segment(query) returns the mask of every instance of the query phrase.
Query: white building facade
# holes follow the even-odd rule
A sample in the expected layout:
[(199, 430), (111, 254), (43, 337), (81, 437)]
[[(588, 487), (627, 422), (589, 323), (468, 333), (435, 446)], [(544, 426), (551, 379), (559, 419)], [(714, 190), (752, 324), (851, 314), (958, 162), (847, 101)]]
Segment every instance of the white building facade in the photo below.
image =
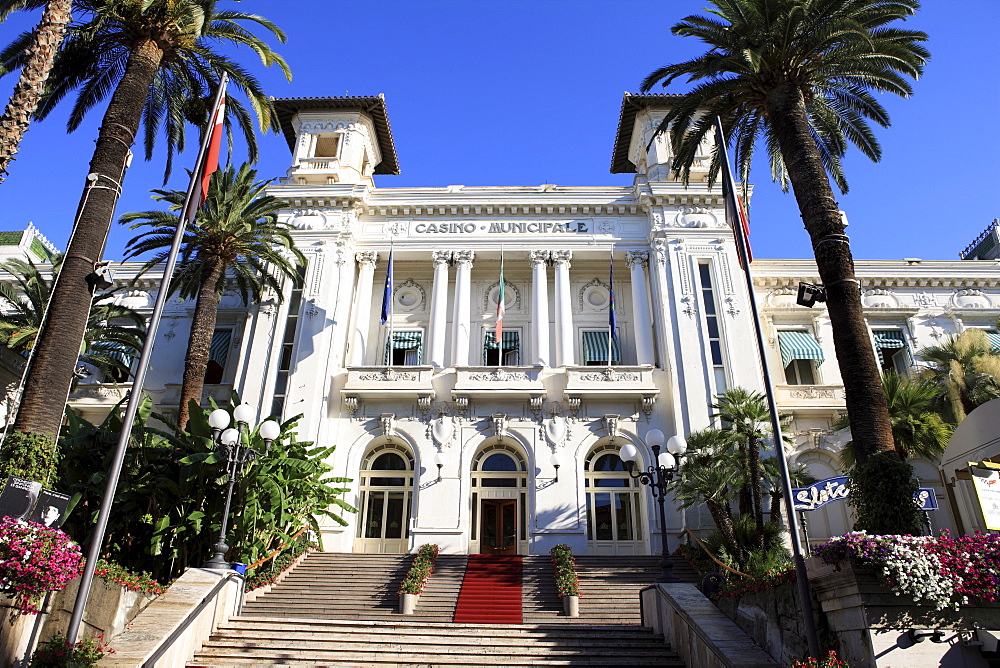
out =
[[(665, 527), (659, 524), (653, 497), (625, 473), (617, 453), (626, 442), (636, 445), (647, 465), (653, 457), (643, 438), (650, 429), (682, 435), (710, 426), (714, 395), (734, 386), (762, 390), (748, 295), (724, 212), (721, 185), (706, 185), (710, 145), (687, 186), (669, 177), (669, 143), (653, 135), (670, 97), (625, 95), (611, 171), (637, 173), (632, 187), (499, 187), (375, 188), (374, 175), (399, 173), (385, 105), (381, 97), (287, 99), (276, 103), (293, 159), (286, 178), (268, 192), (289, 202), (282, 218), (294, 226), (296, 243), (309, 259), (301, 288), (247, 309), (228, 296), (221, 305), (208, 391), (223, 399), (233, 387), (264, 416), (302, 414), (300, 438), (336, 447), (333, 463), (337, 474), (353, 479), (347, 501), (359, 508), (345, 526), (323, 526), (322, 548), (342, 552), (405, 552), (430, 542), (451, 553), (538, 554), (565, 542), (578, 554), (651, 554), (684, 529), (711, 530), (708, 513), (682, 512), (669, 502)], [(846, 437), (831, 428), (845, 405), (825, 309), (795, 306), (798, 281), (819, 282), (813, 261), (757, 261), (752, 266), (777, 395), (796, 445), (790, 455), (820, 478), (840, 473), (835, 457)], [(910, 261), (857, 262), (875, 348), (885, 367), (915, 374), (917, 351), (969, 326), (993, 330), (1000, 309), (1000, 272), (995, 261), (920, 262)], [(158, 333), (148, 390), (163, 410), (176, 405), (191, 304), (173, 300)], [(811, 514), (810, 537), (820, 538), (850, 529), (844, 504)], [(79, 390), (72, 401), (79, 410), (99, 411), (122, 391), (96, 382)], [(917, 473), (947, 507), (948, 490), (934, 463), (916, 462)], [(494, 335), (502, 264), (506, 313), (499, 342)], [(382, 324), (383, 293), (390, 252), (393, 272), (390, 313)], [(128, 294), (132, 306), (149, 308), (152, 284)], [(933, 519), (935, 528), (952, 527), (946, 508)], [(612, 292), (616, 316), (614, 341), (608, 336)]]

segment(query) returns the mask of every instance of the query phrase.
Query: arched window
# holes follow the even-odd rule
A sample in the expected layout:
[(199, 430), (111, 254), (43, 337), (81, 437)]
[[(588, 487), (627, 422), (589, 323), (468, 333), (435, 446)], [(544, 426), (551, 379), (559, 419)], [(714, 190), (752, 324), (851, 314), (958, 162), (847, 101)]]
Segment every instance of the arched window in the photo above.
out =
[(489, 554), (510, 554), (527, 553), (527, 490), (528, 480), (526, 459), (517, 448), (504, 444), (495, 444), (485, 448), (477, 454), (472, 463), (472, 478), (471, 511), (472, 523), (470, 539), (473, 552)]
[(588, 541), (590, 554), (641, 554), (645, 552), (642, 524), (642, 517), (638, 481), (631, 478), (619, 456), (619, 448), (612, 445), (599, 445), (589, 453), (584, 462)]
[(411, 453), (399, 445), (387, 443), (373, 447), (365, 457), (360, 474), (360, 505), (362, 516), (357, 532), (358, 546), (355, 551), (373, 553), (403, 553), (408, 550), (409, 534), (409, 519), (411, 514), (414, 477), (414, 461)]

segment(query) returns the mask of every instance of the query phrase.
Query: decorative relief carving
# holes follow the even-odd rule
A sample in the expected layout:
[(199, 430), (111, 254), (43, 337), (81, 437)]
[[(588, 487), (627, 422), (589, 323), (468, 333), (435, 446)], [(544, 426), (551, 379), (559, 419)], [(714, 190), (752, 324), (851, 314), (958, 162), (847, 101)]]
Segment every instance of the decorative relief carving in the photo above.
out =
[(457, 264), (473, 264), (475, 253), (471, 250), (459, 250), (453, 252), (453, 261)]
[(343, 401), (345, 406), (349, 412), (352, 418), (356, 417), (359, 405), (358, 396), (347, 395), (349, 396), (344, 396)]
[(449, 446), (451, 445), (455, 429), (454, 422), (450, 416), (442, 415), (432, 422), (431, 430), (434, 441), (441, 446)]
[(376, 372), (363, 373), (359, 374), (359, 380), (364, 381), (397, 382), (395, 381), (413, 382), (418, 380), (418, 374), (411, 372), (401, 372), (392, 367), (388, 367), (382, 371)]
[(500, 413), (494, 413), (490, 417), (495, 438), (498, 443), (502, 441), (507, 432), (509, 423), (507, 415)]
[(872, 288), (862, 293), (862, 302), (865, 307), (872, 308), (899, 308), (899, 299), (891, 290), (884, 288)]
[(551, 255), (549, 251), (545, 250), (533, 250), (529, 252), (529, 264), (533, 267), (538, 266), (536, 265), (547, 263), (550, 259)]
[(789, 396), (793, 398), (802, 399), (837, 399), (837, 390), (831, 389), (808, 387), (803, 388), (795, 389), (789, 391)]
[(433, 264), (436, 266), (450, 263), (452, 260), (452, 251), (434, 250), (431, 254)]
[(636, 265), (643, 268), (647, 265), (649, 254), (647, 251), (628, 251), (626, 255), (626, 265), (631, 269)]
[(520, 381), (529, 381), (530, 379), (527, 373), (523, 372), (512, 372), (506, 371), (503, 367), (499, 367), (491, 373), (474, 373), (469, 375), (469, 379), (475, 381), (513, 382)]
[(581, 287), (578, 294), (579, 311), (589, 310), (598, 311), (606, 309), (610, 300), (610, 286), (596, 277)]
[(687, 253), (684, 244), (678, 240), (672, 240), (673, 249), (677, 255), (678, 260), (675, 264), (678, 270), (678, 277), (682, 295), (689, 295), (692, 291), (692, 285), (688, 266), (687, 265)]
[(706, 228), (723, 227), (714, 213), (705, 207), (697, 206), (686, 206), (679, 207), (674, 219), (674, 227), (695, 228)]
[(927, 292), (921, 292), (914, 295), (914, 300), (918, 307), (929, 308), (936, 306), (936, 301), (933, 295)]
[(333, 225), (333, 211), (329, 209), (309, 208), (293, 209), (289, 223), (293, 226), (300, 229), (316, 229), (321, 230), (330, 229)]
[(540, 396), (531, 396), (529, 399), (529, 407), (535, 420), (540, 420), (544, 397)]
[(730, 296), (725, 299), (725, 311), (729, 316), (734, 318), (739, 315), (740, 309), (736, 305), (736, 301), (734, 297)]
[(594, 373), (584, 373), (579, 376), (582, 381), (616, 382), (622, 381), (631, 382), (639, 381), (641, 378), (640, 374), (627, 372), (620, 372), (611, 367), (602, 372)]
[(975, 309), (988, 308), (992, 307), (992, 301), (982, 290), (970, 288), (964, 289), (956, 290), (952, 296), (951, 301), (952, 305), (957, 308)]
[(647, 423), (650, 421), (651, 417), (652, 410), (656, 400), (656, 396), (643, 396), (641, 400), (641, 409), (645, 415)]
[(570, 262), (572, 258), (572, 251), (566, 250), (555, 250), (550, 253), (552, 262), (557, 265), (565, 265), (568, 270), (571, 267)]
[(378, 253), (375, 251), (360, 251), (355, 254), (356, 262), (362, 265), (369, 264), (373, 267), (377, 265), (378, 257)]
[(690, 318), (694, 318), (698, 314), (698, 310), (696, 306), (692, 297), (688, 296), (689, 297), (682, 297), (681, 301), (684, 305), (681, 312)]
[(422, 285), (416, 282), (411, 278), (409, 278), (394, 289), (394, 304), (401, 310), (405, 312), (412, 312), (426, 307), (426, 290)]
[(608, 434), (609, 438), (612, 442), (618, 437), (619, 431), (620, 415), (614, 414), (606, 414), (603, 418), (604, 427)]
[(396, 435), (395, 424), (396, 419), (394, 413), (382, 413), (379, 419), (383, 435), (390, 440)]
[(653, 241), (654, 256), (655, 260), (658, 264), (663, 265), (667, 263), (668, 259), (666, 251), (667, 249), (666, 241), (662, 238), (658, 238)]
[[(598, 234), (614, 235), (617, 230), (616, 221), (604, 219), (606, 220), (595, 221), (594, 227)], [(569, 251), (555, 251), (553, 252), (565, 253), (569, 253)]]
[[(521, 294), (520, 290), (516, 285), (505, 278), (505, 302), (507, 310), (515, 310), (520, 311), (522, 307)], [(491, 313), (495, 312), (499, 295), (499, 280), (486, 287), (483, 297), (483, 311)]]

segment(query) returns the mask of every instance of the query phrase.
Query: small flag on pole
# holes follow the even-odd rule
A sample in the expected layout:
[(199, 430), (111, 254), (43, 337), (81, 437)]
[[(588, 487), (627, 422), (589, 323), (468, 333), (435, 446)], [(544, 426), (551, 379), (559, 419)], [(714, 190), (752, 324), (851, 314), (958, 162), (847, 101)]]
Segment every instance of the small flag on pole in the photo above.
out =
[(501, 246), (500, 270), (499, 289), (497, 299), (495, 334), (495, 340), (499, 346), (502, 341), (502, 323), (505, 312), (505, 287), (504, 274), (503, 251)]
[(393, 252), (391, 246), (388, 261), (384, 286), (384, 290), (381, 314), (381, 323), (384, 325), (390, 319), (392, 295), (393, 269)]
[(225, 117), (225, 87), (228, 79), (222, 82), (223, 92), (219, 99), (219, 103), (213, 111), (208, 132), (210, 133), (207, 149), (200, 171), (196, 176), (200, 181), (200, 187), (191, 199), (186, 215), (188, 221), (193, 221), (198, 210), (207, 198), (211, 176), (218, 168)]
[(748, 262), (752, 262), (752, 255), (748, 237), (749, 233), (748, 219), (744, 208), (736, 190), (728, 156), (726, 141), (720, 118), (716, 117), (717, 139), (721, 153), (723, 163), (721, 168), (726, 212), (726, 221), (733, 233), (737, 244), (738, 256), (742, 268), (743, 265), (743, 253), (740, 249), (744, 250)]
[(610, 259), (609, 282), (609, 361), (611, 356), (611, 351), (610, 340), (617, 341), (617, 328), (615, 302), (615, 298), (613, 282), (614, 282), (613, 269), (613, 247)]

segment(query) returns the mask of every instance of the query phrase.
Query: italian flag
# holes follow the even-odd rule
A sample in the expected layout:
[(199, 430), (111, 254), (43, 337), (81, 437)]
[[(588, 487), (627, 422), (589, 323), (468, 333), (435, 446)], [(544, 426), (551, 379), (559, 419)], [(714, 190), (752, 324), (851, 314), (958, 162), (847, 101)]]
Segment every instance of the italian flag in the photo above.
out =
[(503, 252), (501, 248), (500, 278), (499, 281), (499, 288), (497, 300), (495, 338), (497, 345), (500, 346), (502, 339), (502, 323), (505, 312), (505, 285), (503, 269)]

